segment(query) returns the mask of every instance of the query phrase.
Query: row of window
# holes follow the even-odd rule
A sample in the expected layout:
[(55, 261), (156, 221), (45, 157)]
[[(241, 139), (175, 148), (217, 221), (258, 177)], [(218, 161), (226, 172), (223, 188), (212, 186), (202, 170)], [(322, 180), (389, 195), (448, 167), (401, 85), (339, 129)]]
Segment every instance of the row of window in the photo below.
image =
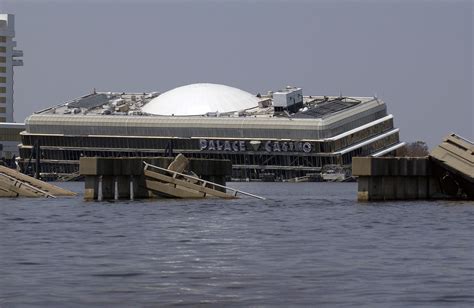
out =
[[(332, 135), (335, 136), (356, 128), (374, 121), (386, 116), (387, 116), (386, 110), (384, 109), (383, 109), (376, 112), (367, 115), (360, 118), (356, 120), (352, 120), (348, 123), (335, 128), (331, 130)], [(332, 137), (330, 136), (325, 136), (328, 137)]]
[[(341, 155), (323, 157), (319, 156), (289, 155), (285, 156), (268, 154), (264, 155), (256, 155), (241, 153), (210, 153), (196, 152), (186, 153), (187, 158), (222, 159), (227, 159), (231, 160), (234, 166), (232, 177), (240, 177), (259, 178), (259, 167), (253, 168), (243, 167), (238, 169), (238, 165), (247, 166), (265, 166), (265, 172), (271, 172), (282, 178), (289, 178), (305, 175), (308, 171), (297, 169), (303, 166), (308, 167), (319, 168), (327, 164), (340, 164), (347, 165), (351, 163), (352, 157), (357, 156), (364, 156), (387, 147), (398, 142), (399, 138), (398, 134), (393, 134), (375, 142), (340, 156)], [(41, 156), (44, 161), (42, 165), (42, 172), (61, 172), (69, 173), (77, 171), (79, 165), (62, 162), (60, 160), (77, 161), (81, 156), (112, 157), (139, 157), (164, 156), (163, 152), (159, 151), (153, 153), (136, 151), (105, 151), (83, 150), (67, 150), (41, 149)], [(20, 155), (23, 159), (22, 168), (26, 168), (27, 162), (30, 157), (33, 157), (31, 149), (25, 148), (20, 148)], [(282, 166), (291, 167), (287, 169), (277, 169)], [(46, 161), (49, 160), (59, 160), (59, 162)]]
[[(350, 164), (353, 156), (365, 156), (380, 150), (400, 141), (398, 134), (393, 134), (367, 145), (345, 154), (341, 157), (340, 155), (316, 156), (309, 156), (302, 154), (274, 155), (270, 154), (230, 153), (207, 153), (195, 151), (184, 153), (189, 158), (226, 159), (231, 160), (233, 165), (277, 166), (296, 167), (301, 166), (317, 168), (321, 167), (327, 164)], [(86, 149), (48, 149), (44, 148), (40, 150), (42, 159), (76, 161), (82, 156), (91, 157), (146, 157), (161, 156), (165, 155), (165, 151), (149, 151), (131, 150), (113, 151)], [(21, 157), (26, 159), (32, 155), (32, 148), (20, 148)]]
[[(301, 154), (278, 155), (266, 154), (234, 153), (214, 153), (192, 152), (186, 152), (185, 155), (189, 158), (222, 159), (230, 159), (234, 165), (254, 165), (277, 166), (295, 166), (318, 167), (325, 164), (336, 156), (308, 156)], [(147, 157), (162, 156), (166, 153), (163, 151), (150, 152), (125, 150), (121, 151), (110, 151), (86, 149), (81, 150), (77, 149), (49, 149), (41, 148), (41, 155), (42, 159), (76, 161), (82, 156), (91, 157)], [(20, 148), (21, 157), (26, 158), (30, 157), (33, 152), (31, 148)]]
[(6, 118), (4, 117), (0, 117), (0, 122), (6, 122)]
[[(303, 154), (274, 155), (270, 154), (231, 153), (205, 153), (197, 151), (195, 152), (185, 152), (186, 157), (191, 158), (224, 159), (228, 159), (232, 161), (234, 165), (265, 165), (288, 166), (300, 166), (317, 167), (324, 163), (327, 157), (317, 156), (307, 156)], [(66, 160), (70, 161), (79, 160), (81, 156), (90, 157), (148, 157), (161, 156), (165, 155), (165, 151), (153, 151), (127, 150), (117, 150), (113, 151), (86, 149), (61, 149), (41, 148), (41, 156), (43, 159), (56, 160)], [(30, 157), (34, 151), (30, 148), (20, 148), (21, 157), (26, 158)]]
[(366, 156), (372, 153), (376, 152), (393, 145), (399, 142), (399, 134), (393, 134), (375, 142), (357, 149), (348, 153), (342, 154), (342, 164), (346, 165), (352, 163), (352, 158), (358, 156)]
[[(249, 178), (250, 179), (261, 179), (263, 175), (270, 174), (279, 179), (287, 179), (304, 176), (310, 173), (315, 173), (306, 170), (290, 169), (289, 170), (273, 169), (269, 166), (263, 170), (258, 169), (240, 168), (232, 168), (232, 178), (243, 179)], [(79, 163), (60, 163), (48, 161), (42, 161), (40, 173), (55, 173), (59, 174), (64, 173), (77, 173), (79, 170)], [(20, 167), (23, 173), (33, 175), (35, 172), (35, 167), (34, 160), (28, 163), (29, 160), (20, 161)]]
[(320, 152), (334, 152), (368, 139), (387, 131), (393, 128), (393, 118), (372, 126), (339, 139), (334, 141), (329, 141), (324, 144)]
[(19, 143), (21, 142), (21, 138), (20, 138), (19, 134), (10, 133), (8, 134), (3, 134), (3, 132), (0, 136), (0, 141), (17, 141)]
[[(107, 137), (71, 136), (41, 136), (25, 135), (23, 138), (23, 145), (33, 145), (36, 140), (39, 140), (42, 146), (68, 147), (87, 148), (111, 148), (134, 149), (139, 149), (160, 150), (172, 147), (177, 150), (194, 150), (199, 148), (199, 141), (195, 139), (179, 139), (171, 140), (167, 139), (137, 138), (131, 138), (117, 137), (113, 138)], [(335, 141), (323, 142), (311, 142), (312, 146), (311, 152), (316, 153), (330, 153), (341, 149), (372, 137), (393, 128), (393, 121), (391, 119), (360, 131)]]
[(6, 107), (0, 107), (0, 113), (6, 113)]
[(5, 36), (0, 36), (0, 43), (5, 43), (7, 39), (7, 37)]

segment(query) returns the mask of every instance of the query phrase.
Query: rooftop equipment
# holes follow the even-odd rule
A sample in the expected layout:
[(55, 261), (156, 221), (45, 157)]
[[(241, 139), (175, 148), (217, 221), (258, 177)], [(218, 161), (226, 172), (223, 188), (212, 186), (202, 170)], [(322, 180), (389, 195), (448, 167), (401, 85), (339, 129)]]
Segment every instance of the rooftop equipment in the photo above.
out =
[(278, 91), (273, 93), (273, 105), (276, 111), (281, 111), (287, 110), (291, 112), (296, 112), (299, 108), (303, 107), (303, 99), (302, 88), (288, 87), (286, 89)]

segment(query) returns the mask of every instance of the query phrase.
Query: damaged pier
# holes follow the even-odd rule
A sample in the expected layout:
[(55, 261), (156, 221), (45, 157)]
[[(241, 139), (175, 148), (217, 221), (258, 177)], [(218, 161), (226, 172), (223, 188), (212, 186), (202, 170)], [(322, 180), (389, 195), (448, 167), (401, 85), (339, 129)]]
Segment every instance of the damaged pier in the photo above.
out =
[(231, 177), (232, 167), (230, 160), (198, 159), (188, 159), (180, 154), (176, 158), (168, 157), (145, 158), (141, 157), (133, 158), (114, 158), (84, 157), (80, 159), (80, 174), (85, 176), (85, 186), (84, 199), (89, 200), (102, 200), (135, 199), (165, 197), (178, 198), (202, 198), (208, 196), (224, 198), (234, 198), (237, 192), (257, 197), (253, 195), (234, 190), (234, 194), (226, 193), (230, 188), (225, 187), (226, 177)]
[(426, 157), (415, 158), (411, 157), (389, 157), (385, 158), (373, 157), (353, 157), (353, 175), (358, 176), (358, 201), (404, 200), (417, 199), (447, 199), (474, 200), (474, 143), (452, 133)]

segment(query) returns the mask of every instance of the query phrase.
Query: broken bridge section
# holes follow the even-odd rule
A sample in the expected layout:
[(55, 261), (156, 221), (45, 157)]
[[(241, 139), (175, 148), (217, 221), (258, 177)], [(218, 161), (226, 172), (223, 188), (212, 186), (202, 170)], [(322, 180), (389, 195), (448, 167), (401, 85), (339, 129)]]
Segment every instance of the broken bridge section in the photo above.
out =
[(76, 193), (31, 177), (23, 174), (15, 170), (2, 166), (0, 166), (0, 197), (38, 197), (55, 198), (59, 196), (75, 196)]
[(442, 143), (437, 146), (430, 154), (430, 158), (436, 166), (434, 169), (434, 174), (441, 180), (441, 187), (448, 195), (456, 195), (460, 191), (466, 194), (470, 199), (474, 199), (474, 143), (462, 137), (455, 134), (451, 134), (444, 139)]

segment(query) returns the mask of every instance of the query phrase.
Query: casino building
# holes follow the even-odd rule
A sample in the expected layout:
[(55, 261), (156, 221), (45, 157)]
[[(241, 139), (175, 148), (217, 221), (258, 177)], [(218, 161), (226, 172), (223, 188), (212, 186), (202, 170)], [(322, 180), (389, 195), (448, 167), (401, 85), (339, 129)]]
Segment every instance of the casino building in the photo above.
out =
[[(34, 165), (35, 157), (41, 157), (41, 172), (54, 174), (73, 173), (78, 171), (79, 157), (84, 156), (116, 157), (147, 156), (165, 156), (182, 153), (188, 157), (201, 158), (230, 159), (233, 164), (233, 178), (257, 180), (269, 174), (281, 180), (317, 173), (326, 165), (338, 165), (349, 168), (353, 156), (377, 156), (390, 155), (405, 143), (399, 141), (399, 129), (395, 128), (393, 116), (387, 113), (386, 104), (377, 97), (304, 96), (301, 88), (288, 87), (279, 91), (254, 95), (236, 88), (223, 85), (203, 83), (179, 87), (164, 93), (130, 93), (96, 92), (38, 112), (28, 117), (25, 122), (26, 131), (21, 132), (20, 165), (24, 170)], [(39, 156), (34, 153), (35, 145), (40, 147)]]

